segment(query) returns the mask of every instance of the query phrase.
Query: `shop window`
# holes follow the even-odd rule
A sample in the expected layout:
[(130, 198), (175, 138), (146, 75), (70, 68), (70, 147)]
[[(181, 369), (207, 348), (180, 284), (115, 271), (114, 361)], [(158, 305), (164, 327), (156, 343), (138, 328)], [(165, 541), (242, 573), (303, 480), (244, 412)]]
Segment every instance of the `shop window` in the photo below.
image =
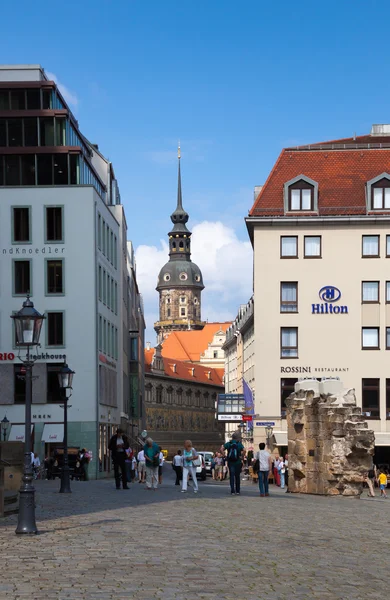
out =
[(45, 206), (46, 224), (46, 242), (56, 242), (63, 241), (63, 207), (59, 206)]
[(30, 233), (31, 229), (30, 218), (31, 214), (30, 211), (30, 207), (12, 207), (13, 239), (12, 241), (16, 243), (22, 243), (31, 242), (31, 235)]
[(295, 391), (295, 385), (299, 379), (295, 378), (281, 378), (281, 414), (282, 418), (286, 418), (286, 406), (285, 402), (289, 395)]
[(13, 291), (14, 295), (27, 295), (28, 293), (32, 294), (31, 283), (31, 260), (14, 260), (13, 264), (14, 272), (14, 289)]
[(63, 259), (59, 259), (55, 260), (46, 260), (46, 289), (48, 295), (60, 295), (64, 294), (64, 263)]
[(25, 367), (22, 365), (14, 365), (14, 402), (17, 404), (24, 404), (26, 400), (26, 390), (25, 371)]
[(362, 409), (363, 415), (367, 418), (376, 419), (380, 419), (380, 379), (362, 379)]
[(46, 321), (47, 333), (47, 346), (64, 346), (64, 312), (48, 312)]

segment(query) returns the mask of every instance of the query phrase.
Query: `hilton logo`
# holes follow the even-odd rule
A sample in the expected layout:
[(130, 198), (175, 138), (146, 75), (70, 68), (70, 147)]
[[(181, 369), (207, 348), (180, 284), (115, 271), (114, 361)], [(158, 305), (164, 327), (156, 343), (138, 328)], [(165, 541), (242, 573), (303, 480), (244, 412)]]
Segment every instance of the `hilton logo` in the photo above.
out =
[(319, 296), (323, 303), (319, 304), (312, 304), (312, 314), (348, 314), (348, 307), (340, 305), (334, 305), (341, 297), (341, 293), (339, 289), (333, 286), (325, 286), (319, 290)]

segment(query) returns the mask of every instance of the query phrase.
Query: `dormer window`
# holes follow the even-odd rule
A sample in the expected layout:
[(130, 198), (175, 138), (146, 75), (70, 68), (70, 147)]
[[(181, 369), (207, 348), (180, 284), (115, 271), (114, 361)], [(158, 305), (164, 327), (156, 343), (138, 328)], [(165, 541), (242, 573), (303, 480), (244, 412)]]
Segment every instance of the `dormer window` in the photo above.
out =
[(284, 205), (285, 213), (292, 212), (318, 212), (318, 183), (302, 174), (289, 181), (284, 184)]
[(301, 181), (295, 184), (294, 184), (289, 187), (289, 211), (313, 211), (313, 187), (303, 181)]
[(366, 199), (367, 211), (376, 210), (382, 210), (390, 211), (390, 174), (385, 172), (367, 182), (367, 188)]
[(390, 180), (385, 178), (377, 183), (372, 185), (372, 209), (390, 209)]

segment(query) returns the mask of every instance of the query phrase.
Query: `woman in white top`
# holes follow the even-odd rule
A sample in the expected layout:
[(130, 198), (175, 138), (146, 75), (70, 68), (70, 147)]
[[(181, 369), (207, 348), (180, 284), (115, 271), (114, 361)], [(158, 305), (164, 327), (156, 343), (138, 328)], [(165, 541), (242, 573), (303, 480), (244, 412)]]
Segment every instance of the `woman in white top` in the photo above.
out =
[(197, 453), (190, 440), (186, 440), (184, 444), (183, 459), (183, 466), (182, 489), (183, 493), (187, 492), (187, 487), (189, 476), (190, 474), (193, 481), (194, 489), (194, 493), (198, 493), (198, 486), (196, 474), (196, 466), (193, 464), (199, 457)]

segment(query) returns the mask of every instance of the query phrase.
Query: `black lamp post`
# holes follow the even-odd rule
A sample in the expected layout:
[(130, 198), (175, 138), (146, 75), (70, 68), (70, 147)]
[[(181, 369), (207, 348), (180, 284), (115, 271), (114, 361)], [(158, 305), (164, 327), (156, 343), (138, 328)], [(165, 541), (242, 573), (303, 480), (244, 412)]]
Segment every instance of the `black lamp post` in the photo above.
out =
[(34, 306), (28, 294), (27, 299), (23, 304), (23, 308), (11, 317), (15, 323), (16, 347), (26, 349), (26, 357), (24, 360), (19, 357), (25, 367), (26, 396), (25, 411), (25, 436), (24, 459), (24, 467), (22, 481), (20, 489), (18, 523), (16, 530), (16, 534), (37, 534), (37, 529), (35, 515), (35, 489), (33, 485), (33, 476), (31, 456), (31, 415), (32, 393), (32, 370), (35, 360), (31, 357), (30, 353), (32, 346), (39, 346), (39, 340), (43, 321), (45, 317), (35, 310)]
[(73, 375), (76, 373), (71, 370), (65, 362), (58, 375), (59, 385), (64, 404), (63, 403), (64, 413), (64, 437), (63, 441), (64, 445), (63, 466), (61, 477), (61, 484), (59, 492), (62, 493), (71, 493), (70, 484), (70, 474), (68, 458), (68, 440), (67, 431), (68, 419), (67, 415), (68, 405), (68, 400), (71, 396)]
[(2, 419), (1, 424), (1, 428), (3, 436), (3, 441), (5, 442), (6, 440), (7, 430), (9, 423), (9, 421), (6, 416)]

